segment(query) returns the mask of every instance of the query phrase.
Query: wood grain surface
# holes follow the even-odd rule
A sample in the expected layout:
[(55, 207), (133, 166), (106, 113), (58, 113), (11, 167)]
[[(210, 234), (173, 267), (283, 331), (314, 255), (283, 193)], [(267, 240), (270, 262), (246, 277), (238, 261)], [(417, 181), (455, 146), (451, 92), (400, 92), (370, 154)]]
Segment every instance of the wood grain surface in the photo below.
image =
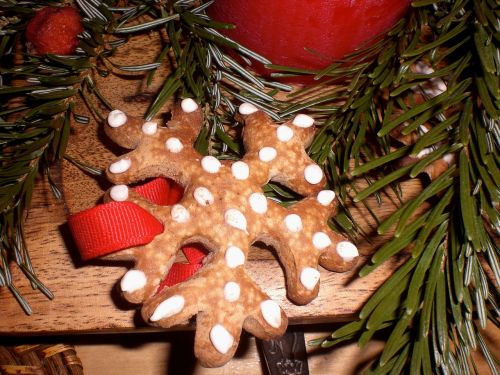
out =
[[(126, 303), (120, 296), (117, 286), (120, 277), (134, 264), (124, 256), (116, 256), (84, 263), (80, 259), (70, 236), (66, 222), (67, 215), (92, 207), (100, 203), (103, 192), (111, 185), (103, 179), (87, 174), (65, 160), (55, 167), (54, 173), (64, 191), (64, 201), (58, 201), (52, 196), (47, 181), (39, 178), (25, 228), (27, 241), (34, 267), (41, 279), (55, 293), (55, 299), (50, 301), (37, 291), (32, 290), (25, 278), (13, 266), (16, 285), (29, 302), (34, 310), (33, 316), (26, 316), (5, 288), (0, 288), (0, 335), (18, 335), (95, 332), (133, 329), (146, 326), (139, 317), (136, 306)], [(283, 306), (293, 324), (330, 322), (351, 319), (375, 289), (383, 282), (398, 263), (397, 259), (386, 263), (366, 278), (356, 278), (356, 272), (367, 258), (363, 256), (356, 270), (342, 274), (334, 274), (321, 269), (321, 288), (318, 298), (306, 306), (296, 306), (287, 300), (283, 272), (273, 253), (263, 249), (254, 249), (247, 267), (250, 274), (269, 295)], [(108, 98), (114, 108), (119, 108), (135, 115), (143, 115), (151, 99), (159, 88), (159, 84), (168, 72), (167, 67), (162, 67), (149, 87), (144, 84), (144, 76), (140, 74), (118, 74), (115, 69), (106, 79), (96, 76), (92, 77), (104, 96)], [(99, 121), (93, 120), (87, 125), (74, 123), (68, 149), (69, 155), (85, 163), (104, 169), (115, 156), (125, 152), (108, 142)], [(159, 51), (158, 36), (148, 34), (127, 44), (126, 49), (120, 50), (114, 58), (116, 64), (130, 65), (152, 62)], [(376, 223), (363, 205), (352, 206), (352, 212), (368, 234), (371, 241), (365, 240), (357, 244), (363, 254), (368, 255), (378, 246), (386, 241), (388, 237), (374, 236)], [(379, 205), (372, 199), (368, 203), (381, 219), (388, 216), (399, 204), (393, 193), (382, 193), (383, 202)], [(409, 199), (422, 188), (418, 180), (402, 184), (404, 198)], [(76, 106), (78, 114), (91, 116), (87, 106), (80, 100)], [(168, 111), (170, 103), (162, 111)]]
[[(76, 350), (84, 366), (85, 375), (102, 375), (105, 368), (106, 375), (133, 375), (140, 374), (157, 375), (172, 374), (195, 375), (232, 375), (236, 374), (255, 375), (264, 375), (269, 374), (265, 367), (262, 353), (258, 348), (254, 338), (244, 334), (238, 350), (234, 358), (224, 366), (219, 368), (203, 368), (192, 354), (194, 336), (188, 332), (170, 332), (138, 335), (107, 335), (104, 339), (100, 337), (87, 337), (75, 343)], [(309, 374), (314, 375), (358, 375), (378, 356), (383, 348), (384, 338), (376, 337), (362, 349), (354, 342), (343, 343), (330, 349), (323, 349), (307, 345), (307, 351)], [(481, 333), (496, 357), (500, 354), (500, 336), (492, 323)], [(322, 331), (316, 326), (301, 326), (296, 329), (305, 330), (306, 343), (314, 339), (328, 336), (335, 326), (329, 325), (328, 330)], [(486, 362), (478, 350), (472, 353), (478, 374), (484, 375), (492, 374)]]

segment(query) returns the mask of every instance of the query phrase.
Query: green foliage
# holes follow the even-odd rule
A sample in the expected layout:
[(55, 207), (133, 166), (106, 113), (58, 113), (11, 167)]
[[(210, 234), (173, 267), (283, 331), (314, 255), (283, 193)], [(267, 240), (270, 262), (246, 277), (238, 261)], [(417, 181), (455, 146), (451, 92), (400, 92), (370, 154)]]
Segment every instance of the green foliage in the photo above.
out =
[[(33, 288), (39, 290), (52, 300), (53, 295), (38, 278), (32, 266), (24, 238), (23, 224), (31, 199), (35, 177), (40, 173), (45, 174), (56, 197), (60, 197), (60, 190), (51, 178), (50, 169), (54, 162), (64, 157), (70, 131), (70, 119), (73, 115), (78, 122), (89, 121), (84, 117), (74, 113), (74, 99), (79, 95), (86, 97), (93, 93), (99, 97), (88, 74), (89, 70), (98, 68), (98, 62), (113, 50), (103, 45), (102, 34), (106, 27), (112, 27), (114, 20), (111, 12), (95, 13), (107, 7), (103, 4), (96, 8), (93, 4), (82, 2), (83, 6), (96, 14), (85, 22), (87, 29), (80, 37), (80, 44), (74, 56), (49, 55), (39, 56), (29, 55), (24, 48), (24, 29), (36, 10), (48, 6), (65, 5), (66, 1), (0, 1), (0, 156), (2, 167), (0, 174), (0, 285), (9, 288), (27, 314), (32, 314), (31, 308), (15, 287), (8, 263), (13, 261), (29, 279)], [(76, 163), (91, 173), (93, 168)]]
[[(345, 325), (320, 343), (325, 347), (356, 338), (362, 346), (380, 329), (387, 333), (389, 338), (382, 354), (368, 373), (454, 373), (473, 371), (472, 350), (481, 350), (493, 373), (497, 373), (497, 363), (484, 343), (479, 328), (485, 328), (488, 320), (498, 327), (499, 310), (496, 304), (500, 279), (497, 240), (499, 231), (499, 187), (500, 62), (499, 57), (500, 30), (498, 26), (499, 4), (489, 1), (469, 1), (414, 2), (411, 13), (370, 49), (315, 73), (315, 77), (329, 80), (295, 94), (294, 103), (283, 112), (306, 109), (323, 124), (309, 151), (320, 162), (329, 162), (329, 170), (337, 169), (330, 177), (342, 200), (361, 201), (401, 180), (414, 178), (426, 172), (432, 179), (420, 195), (406, 202), (378, 227), (379, 234), (395, 226), (394, 237), (378, 249), (359, 273), (363, 277), (394, 255), (409, 257), (406, 261), (367, 302), (359, 314), (359, 320)], [(336, 181), (348, 180), (355, 176), (366, 176), (371, 183), (367, 188), (352, 197), (353, 190), (341, 189)], [(411, 223), (410, 218), (424, 202), (431, 202), (430, 209)], [(448, 169), (440, 175), (432, 174), (437, 162), (446, 163)], [(406, 135), (413, 135), (413, 143), (404, 139)], [(337, 86), (328, 88), (330, 82), (339, 82)], [(404, 193), (396, 189), (404, 200)]]

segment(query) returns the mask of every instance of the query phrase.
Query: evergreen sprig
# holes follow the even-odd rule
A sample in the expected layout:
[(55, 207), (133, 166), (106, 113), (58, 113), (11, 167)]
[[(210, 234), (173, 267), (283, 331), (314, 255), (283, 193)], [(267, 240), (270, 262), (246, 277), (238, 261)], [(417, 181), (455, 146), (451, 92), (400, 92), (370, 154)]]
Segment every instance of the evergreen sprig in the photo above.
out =
[(33, 288), (39, 290), (49, 298), (53, 299), (53, 294), (38, 278), (32, 266), (24, 237), (23, 225), (31, 201), (35, 177), (40, 173), (45, 174), (56, 197), (62, 196), (59, 188), (52, 178), (50, 169), (54, 162), (64, 157), (70, 133), (70, 120), (73, 116), (78, 122), (87, 122), (87, 118), (75, 113), (74, 102), (77, 95), (88, 96), (91, 91), (89, 70), (95, 68), (99, 58), (111, 50), (103, 45), (102, 35), (105, 23), (114, 24), (112, 16), (105, 21), (99, 17), (85, 20), (87, 29), (80, 37), (80, 44), (75, 54), (71, 56), (50, 55), (36, 56), (27, 54), (24, 49), (24, 29), (36, 10), (48, 6), (60, 6), (69, 3), (62, 1), (9, 1), (0, 1), (0, 154), (2, 169), (0, 173), (0, 286), (9, 288), (27, 314), (32, 314), (31, 307), (15, 287), (9, 266), (9, 262), (14, 262), (30, 281)]
[[(393, 237), (376, 251), (359, 273), (364, 277), (393, 255), (407, 256), (406, 260), (371, 297), (359, 313), (359, 319), (338, 329), (328, 338), (313, 342), (327, 348), (342, 341), (356, 339), (362, 347), (379, 331), (387, 332), (389, 338), (381, 355), (368, 373), (472, 373), (476, 369), (471, 352), (480, 350), (494, 374), (498, 373), (498, 363), (485, 344), (481, 332), (489, 321), (498, 328), (499, 309), (497, 305), (500, 279), (498, 236), (500, 232), (499, 191), (500, 60), (499, 55), (500, 31), (498, 24), (500, 6), (492, 1), (424, 1), (414, 2), (411, 13), (390, 31), (388, 36), (369, 48), (314, 74), (315, 78), (328, 80), (294, 94), (294, 103), (284, 110), (285, 114), (307, 110), (323, 124), (309, 151), (318, 161), (327, 165), (331, 181), (343, 200), (362, 201), (386, 188), (394, 189), (404, 201), (404, 194), (394, 183), (426, 174), (429, 182), (421, 194), (406, 202), (378, 227), (380, 235), (394, 227)], [(349, 187), (353, 177), (365, 176), (370, 186), (356, 194)], [(430, 209), (412, 222), (411, 217), (424, 202), (431, 202)], [(288, 70), (287, 75), (312, 73)]]

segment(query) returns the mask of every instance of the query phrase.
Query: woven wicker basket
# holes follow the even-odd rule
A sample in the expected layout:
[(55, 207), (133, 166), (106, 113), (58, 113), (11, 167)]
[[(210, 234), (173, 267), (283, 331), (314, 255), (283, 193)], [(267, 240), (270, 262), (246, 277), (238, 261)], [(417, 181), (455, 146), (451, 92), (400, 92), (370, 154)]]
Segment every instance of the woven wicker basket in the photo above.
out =
[(55, 344), (53, 345), (31, 345), (9, 346), (0, 346), (0, 374), (3, 375), (63, 375), (67, 374), (76, 375), (83, 375), (83, 368), (81, 360), (78, 357), (74, 347), (66, 344)]

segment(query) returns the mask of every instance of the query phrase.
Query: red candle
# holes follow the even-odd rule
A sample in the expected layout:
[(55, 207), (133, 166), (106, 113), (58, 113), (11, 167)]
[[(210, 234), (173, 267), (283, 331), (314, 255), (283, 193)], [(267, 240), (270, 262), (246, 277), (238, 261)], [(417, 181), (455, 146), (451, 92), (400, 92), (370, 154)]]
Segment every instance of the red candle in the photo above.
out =
[[(217, 0), (208, 10), (210, 16), (216, 20), (235, 24), (237, 29), (225, 31), (226, 35), (267, 58), (275, 64), (310, 69), (320, 69), (330, 64), (335, 59), (339, 59), (375, 36), (387, 30), (404, 15), (409, 6), (411, 0)], [(308, 52), (306, 48), (314, 51), (322, 57)]]

